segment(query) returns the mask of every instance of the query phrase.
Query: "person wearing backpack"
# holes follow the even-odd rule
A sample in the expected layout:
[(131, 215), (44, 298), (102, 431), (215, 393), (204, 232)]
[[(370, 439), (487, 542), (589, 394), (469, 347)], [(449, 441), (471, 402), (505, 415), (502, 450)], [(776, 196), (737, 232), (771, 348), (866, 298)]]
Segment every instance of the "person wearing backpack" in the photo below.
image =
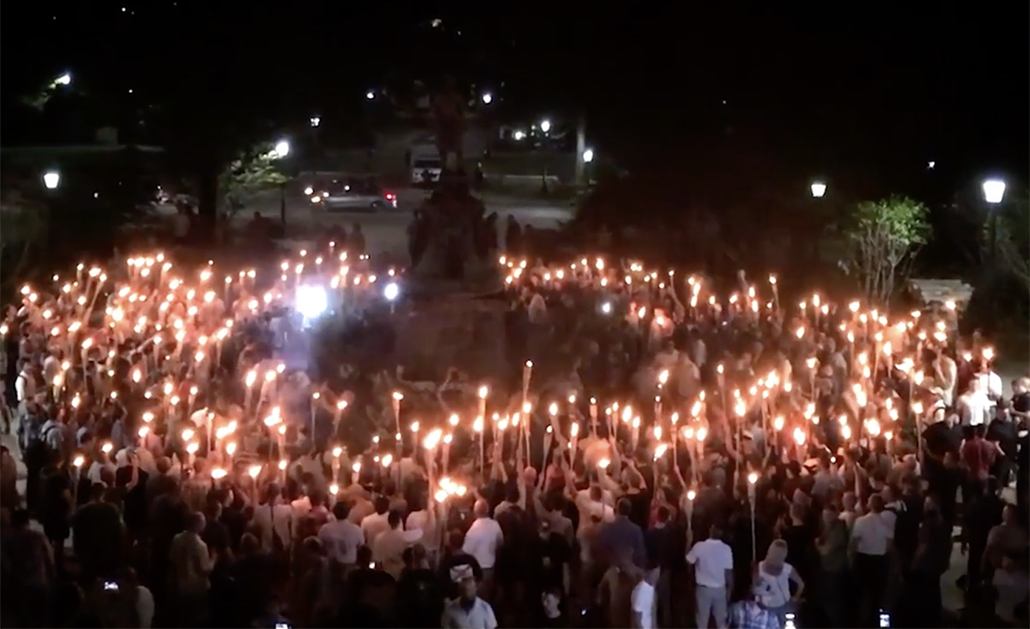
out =
[(30, 398), (23, 404), (20, 412), (21, 416), (18, 428), (18, 439), (26, 469), (26, 504), (30, 511), (36, 510), (40, 496), (41, 474), (46, 465), (48, 460), (46, 443), (44, 437), (44, 428), (48, 428), (51, 434), (54, 428), (47, 426), (48, 420), (42, 406), (37, 398)]

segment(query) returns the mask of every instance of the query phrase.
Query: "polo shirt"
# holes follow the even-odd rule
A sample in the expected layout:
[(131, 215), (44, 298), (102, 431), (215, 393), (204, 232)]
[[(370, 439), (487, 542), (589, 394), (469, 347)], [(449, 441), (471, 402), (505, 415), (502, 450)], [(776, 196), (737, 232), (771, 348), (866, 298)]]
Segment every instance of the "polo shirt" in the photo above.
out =
[(473, 556), (484, 570), (493, 568), (496, 562), (496, 555), (504, 539), (502, 529), (495, 519), (485, 517), (475, 519), (466, 533), (462, 550)]
[(881, 513), (868, 513), (856, 518), (851, 530), (851, 540), (856, 544), (855, 549), (858, 554), (877, 556), (882, 556), (887, 553), (888, 545), (893, 538), (893, 527), (886, 517)]
[(695, 544), (686, 555), (686, 561), (695, 567), (695, 580), (698, 586), (713, 588), (724, 588), (726, 584), (726, 570), (733, 570), (733, 556), (731, 547), (723, 541), (716, 539), (706, 539)]

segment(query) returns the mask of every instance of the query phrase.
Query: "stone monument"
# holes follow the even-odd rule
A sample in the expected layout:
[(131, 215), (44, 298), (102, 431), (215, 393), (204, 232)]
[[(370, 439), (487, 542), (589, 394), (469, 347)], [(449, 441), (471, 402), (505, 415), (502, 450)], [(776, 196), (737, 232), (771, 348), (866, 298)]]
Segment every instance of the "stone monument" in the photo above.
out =
[(419, 372), (432, 371), (421, 376), (428, 378), (445, 373), (452, 365), (475, 377), (485, 377), (503, 365), (504, 337), (504, 302), (498, 299), (504, 286), (489, 230), (497, 228), (485, 215), (485, 205), (471, 193), (470, 183), (462, 164), (465, 121), (462, 97), (451, 79), (446, 79), (444, 88), (433, 96), (431, 107), (436, 143), (440, 156), (441, 174), (431, 193), (417, 213), (409, 245), (411, 268), (405, 283), (410, 305), (398, 314), (397, 346), (398, 363)]
[(443, 90), (432, 97), (433, 126), (442, 169), (440, 177), (431, 194), (419, 211), (413, 238), (417, 243), (410, 243), (409, 250), (412, 256), (412, 290), (416, 292), (457, 292), (481, 295), (499, 292), (503, 287), (500, 273), (489, 244), (488, 229), (496, 229), (485, 217), (485, 205), (471, 194), (469, 180), (462, 165), (465, 122), (462, 97), (455, 88), (453, 80), (448, 79)]

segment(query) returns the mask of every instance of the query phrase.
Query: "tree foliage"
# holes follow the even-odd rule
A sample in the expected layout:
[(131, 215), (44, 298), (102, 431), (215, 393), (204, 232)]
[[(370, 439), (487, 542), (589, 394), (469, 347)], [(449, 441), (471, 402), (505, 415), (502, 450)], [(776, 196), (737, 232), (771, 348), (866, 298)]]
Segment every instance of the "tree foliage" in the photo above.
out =
[(259, 144), (240, 152), (225, 168), (219, 178), (218, 186), (219, 192), (219, 207), (222, 213), (230, 217), (244, 207), (248, 198), (259, 192), (285, 183), (287, 179), (279, 168), (271, 145)]
[(983, 222), (980, 239), (981, 259), (997, 271), (1019, 280), (1030, 292), (1030, 226), (1030, 192), (1025, 192), (992, 209)]
[(0, 263), (4, 270), (0, 284), (0, 294), (7, 295), (11, 288), (11, 284), (20, 281), (31, 259), (33, 247), (37, 245), (45, 231), (47, 210), (46, 205), (24, 195), (16, 188), (4, 186), (0, 200)]
[(848, 218), (843, 230), (845, 254), (840, 263), (843, 270), (854, 277), (860, 282), (867, 297), (875, 303), (887, 304), (898, 283), (907, 275), (912, 259), (920, 247), (927, 242), (930, 231), (927, 208), (920, 202), (901, 196), (892, 196), (885, 199), (859, 203)]

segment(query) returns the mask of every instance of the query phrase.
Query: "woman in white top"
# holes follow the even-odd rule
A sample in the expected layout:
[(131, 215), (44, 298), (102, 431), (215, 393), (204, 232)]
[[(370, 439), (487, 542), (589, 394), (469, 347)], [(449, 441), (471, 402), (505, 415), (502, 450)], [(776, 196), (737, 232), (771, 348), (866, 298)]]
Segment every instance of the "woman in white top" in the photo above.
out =
[[(785, 561), (787, 556), (788, 548), (786, 541), (777, 538), (771, 545), (764, 559), (757, 566), (757, 579), (763, 583), (762, 591), (765, 592), (761, 601), (762, 605), (779, 618), (781, 626), (784, 626), (785, 617), (786, 613), (795, 611), (796, 604), (804, 590), (804, 583), (793, 566)], [(796, 593), (791, 595), (791, 582), (796, 586)]]

